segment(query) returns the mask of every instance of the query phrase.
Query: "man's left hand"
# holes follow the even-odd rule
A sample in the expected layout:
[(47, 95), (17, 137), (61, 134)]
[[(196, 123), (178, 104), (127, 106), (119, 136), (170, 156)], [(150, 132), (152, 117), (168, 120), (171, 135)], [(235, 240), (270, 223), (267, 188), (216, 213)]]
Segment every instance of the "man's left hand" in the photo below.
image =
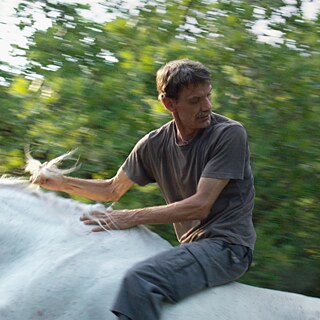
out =
[(128, 210), (111, 210), (113, 211), (103, 213), (101, 212), (93, 212), (89, 215), (84, 215), (79, 218), (84, 224), (89, 225), (97, 225), (97, 227), (93, 228), (92, 231), (95, 232), (110, 230), (122, 230), (131, 228), (137, 225), (131, 221), (130, 216)]

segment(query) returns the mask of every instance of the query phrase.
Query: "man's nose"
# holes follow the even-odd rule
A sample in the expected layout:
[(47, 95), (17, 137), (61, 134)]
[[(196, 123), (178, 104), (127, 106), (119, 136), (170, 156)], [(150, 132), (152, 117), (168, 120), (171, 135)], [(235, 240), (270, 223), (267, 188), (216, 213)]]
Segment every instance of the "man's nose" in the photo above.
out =
[(201, 106), (201, 111), (207, 111), (211, 109), (212, 107), (211, 99), (210, 97), (206, 97), (203, 102)]

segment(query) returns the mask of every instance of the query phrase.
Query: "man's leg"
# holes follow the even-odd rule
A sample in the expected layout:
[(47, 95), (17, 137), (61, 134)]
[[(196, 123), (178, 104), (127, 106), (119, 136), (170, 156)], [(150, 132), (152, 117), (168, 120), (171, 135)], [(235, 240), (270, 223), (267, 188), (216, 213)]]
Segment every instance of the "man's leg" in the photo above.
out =
[(226, 244), (221, 241), (212, 239), (205, 239), (192, 243), (175, 247), (139, 263), (129, 270), (123, 279), (118, 296), (113, 306), (112, 311), (121, 319), (141, 320), (142, 319), (155, 320), (159, 319), (162, 303), (164, 301), (173, 303), (178, 301), (207, 287), (224, 284), (237, 279), (246, 271), (249, 265), (248, 251), (245, 247), (239, 246), (235, 246), (231, 249)]

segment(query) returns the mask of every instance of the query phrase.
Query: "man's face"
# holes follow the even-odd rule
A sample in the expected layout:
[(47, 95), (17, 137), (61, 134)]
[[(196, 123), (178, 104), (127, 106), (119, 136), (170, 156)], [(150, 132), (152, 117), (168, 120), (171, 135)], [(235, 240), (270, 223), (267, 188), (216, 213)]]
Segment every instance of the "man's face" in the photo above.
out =
[(209, 84), (204, 83), (204, 84), (195, 85), (191, 85), (182, 89), (179, 99), (174, 102), (175, 111), (174, 112), (180, 121), (184, 128), (189, 130), (198, 129), (204, 128), (210, 125), (211, 121), (211, 109), (212, 111), (211, 96), (212, 86)]

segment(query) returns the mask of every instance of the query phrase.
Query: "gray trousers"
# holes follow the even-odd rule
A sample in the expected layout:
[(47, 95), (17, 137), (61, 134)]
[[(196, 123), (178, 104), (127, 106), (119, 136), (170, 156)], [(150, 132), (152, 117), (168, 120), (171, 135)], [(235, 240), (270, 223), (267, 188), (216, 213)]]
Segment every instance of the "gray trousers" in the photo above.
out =
[(123, 279), (119, 292), (111, 311), (120, 319), (142, 320), (140, 319), (155, 320), (160, 318), (162, 302), (167, 302), (174, 303), (205, 288), (222, 285), (240, 278), (248, 269), (251, 263), (252, 257), (252, 252), (249, 248), (239, 245), (232, 245), (220, 240), (210, 239), (204, 239), (175, 247), (156, 255), (133, 266), (126, 274)]

